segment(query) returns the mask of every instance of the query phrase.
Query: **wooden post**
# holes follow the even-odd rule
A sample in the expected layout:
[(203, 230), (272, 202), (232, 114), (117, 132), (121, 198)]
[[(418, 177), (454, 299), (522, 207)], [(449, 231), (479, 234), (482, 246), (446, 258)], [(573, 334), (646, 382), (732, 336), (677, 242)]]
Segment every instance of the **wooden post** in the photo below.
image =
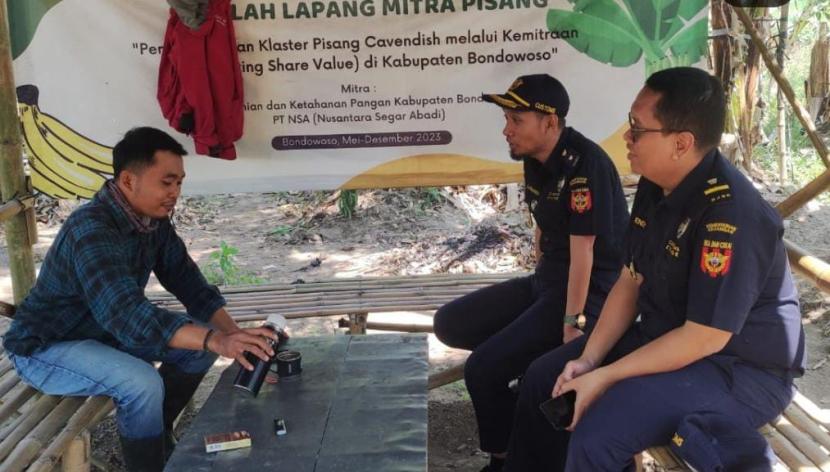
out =
[[(13, 74), (7, 5), (5, 1), (0, 1), (0, 199), (3, 203), (24, 195), (27, 191), (23, 168), (19, 119), (17, 113), (17, 102)], [(30, 241), (30, 233), (27, 227), (27, 217), (24, 211), (7, 220), (5, 227), (14, 297), (14, 302), (19, 304), (35, 283), (34, 257)]]
[(360, 334), (366, 334), (366, 326), (368, 318), (368, 313), (362, 312), (364, 313), (352, 313), (348, 314), (349, 318), (349, 334), (355, 335)]
[(62, 472), (89, 472), (91, 468), (90, 432), (86, 430), (73, 439), (69, 445), (63, 455), (61, 468)]
[(737, 16), (751, 37), (753, 42), (759, 50), (764, 61), (768, 69), (780, 87), (793, 109), (797, 117), (807, 133), (813, 145), (816, 149), (825, 166), (830, 167), (830, 161), (828, 158), (828, 150), (824, 143), (818, 135), (808, 112), (800, 105), (792, 88), (780, 69), (776, 64), (774, 58), (767, 48), (747, 13), (743, 8), (733, 8)]

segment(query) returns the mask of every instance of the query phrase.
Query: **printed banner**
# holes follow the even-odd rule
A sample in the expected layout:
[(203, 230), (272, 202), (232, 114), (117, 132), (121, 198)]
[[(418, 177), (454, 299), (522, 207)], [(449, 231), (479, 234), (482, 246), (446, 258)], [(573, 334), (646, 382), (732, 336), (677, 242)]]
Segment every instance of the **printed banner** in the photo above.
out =
[(170, 11), (163, 0), (9, 0), (15, 75), (22, 125), (36, 189), (58, 198), (88, 198), (111, 173), (111, 148), (129, 127), (149, 124), (169, 131), (188, 147), (186, 193), (198, 193), (391, 187), (510, 182), (521, 180), (521, 166), (510, 160), (502, 131), (505, 122), (500, 108), (480, 100), (481, 93), (503, 93), (518, 75), (547, 72), (561, 80), (572, 98), (567, 123), (602, 145), (612, 155), (622, 174), (629, 173), (623, 140), (629, 106), (649, 73), (668, 66), (700, 64), (707, 50), (707, 0), (674, 0), (654, 2), (535, 0), (289, 0), (278, 2), (232, 2), (231, 11), (244, 87), (244, 134), (236, 144), (237, 160), (223, 160), (195, 154), (192, 139), (169, 128), (156, 98), (163, 39)]

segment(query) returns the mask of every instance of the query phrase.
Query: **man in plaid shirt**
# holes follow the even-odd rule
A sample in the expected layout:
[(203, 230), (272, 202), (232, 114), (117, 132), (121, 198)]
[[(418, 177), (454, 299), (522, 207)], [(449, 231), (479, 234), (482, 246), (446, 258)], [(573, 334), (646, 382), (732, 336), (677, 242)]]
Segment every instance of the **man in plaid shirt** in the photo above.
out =
[[(253, 368), (243, 355), (248, 351), (267, 361), (273, 352), (265, 337), (277, 338), (268, 328), (240, 329), (224, 308), (225, 300), (214, 286), (209, 285), (190, 256), (170, 221), (185, 175), (182, 156), (187, 152), (165, 132), (148, 127), (131, 129), (113, 150), (114, 179), (106, 183), (90, 202), (78, 208), (65, 222), (45, 258), (35, 287), (21, 304), (2, 343), (22, 380), (47, 394), (83, 396), (104, 395), (112, 397), (117, 407), (117, 420), (127, 470), (161, 470), (173, 447), (172, 430), (173, 423), (218, 355), (238, 360), (244, 367)], [(166, 289), (177, 297), (188, 310), (185, 314), (156, 307), (143, 295), (151, 270)], [(150, 362), (161, 361), (161, 366), (157, 371)]]

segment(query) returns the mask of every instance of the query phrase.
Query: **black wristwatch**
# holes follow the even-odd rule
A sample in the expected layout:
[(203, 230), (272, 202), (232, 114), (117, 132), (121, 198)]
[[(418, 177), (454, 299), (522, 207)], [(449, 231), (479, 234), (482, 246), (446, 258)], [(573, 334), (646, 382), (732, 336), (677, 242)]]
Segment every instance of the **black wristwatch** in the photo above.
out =
[(573, 327), (580, 330), (584, 330), (586, 323), (586, 319), (585, 315), (581, 312), (569, 315), (565, 315), (564, 320), (564, 325)]

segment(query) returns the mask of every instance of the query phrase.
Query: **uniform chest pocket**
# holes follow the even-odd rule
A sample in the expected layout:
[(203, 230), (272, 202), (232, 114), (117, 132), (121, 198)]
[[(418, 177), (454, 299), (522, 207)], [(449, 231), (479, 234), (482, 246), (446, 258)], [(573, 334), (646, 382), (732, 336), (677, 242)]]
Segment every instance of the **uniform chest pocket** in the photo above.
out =
[(691, 260), (690, 253), (691, 248), (686, 244), (687, 240), (683, 239), (679, 240), (672, 238), (666, 241), (662, 256), (661, 266), (663, 266), (663, 276), (664, 292), (668, 297), (668, 303), (677, 312), (684, 312), (688, 301), (688, 276), (690, 267), (689, 265)]
[(562, 203), (562, 194), (551, 192), (542, 196), (537, 202), (534, 208), (533, 215), (538, 225), (543, 231), (562, 230), (567, 222), (567, 213)]

